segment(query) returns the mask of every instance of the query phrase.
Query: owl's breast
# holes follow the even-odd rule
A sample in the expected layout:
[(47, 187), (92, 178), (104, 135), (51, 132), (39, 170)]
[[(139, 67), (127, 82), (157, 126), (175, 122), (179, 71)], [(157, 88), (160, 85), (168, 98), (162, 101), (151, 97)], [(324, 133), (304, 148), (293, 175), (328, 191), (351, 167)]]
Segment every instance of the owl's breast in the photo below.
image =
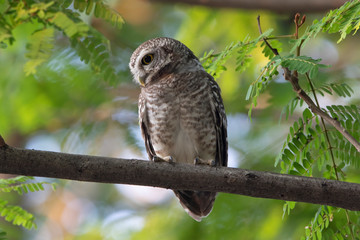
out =
[(145, 91), (148, 126), (148, 130), (155, 153), (161, 157), (173, 156), (178, 162), (193, 163), (195, 158), (199, 157), (203, 159), (213, 159), (215, 155), (215, 133), (214, 122), (211, 111), (209, 92), (209, 85), (195, 81), (185, 82), (190, 79), (182, 81), (183, 86), (175, 85), (182, 82), (180, 78), (173, 86), (155, 85)]
[(170, 88), (164, 88), (164, 86), (159, 86), (153, 85), (142, 92), (142, 94), (146, 100), (146, 116), (148, 125), (147, 127), (152, 144), (156, 154), (160, 157), (165, 157), (170, 156), (171, 150), (175, 144), (175, 135), (179, 130), (180, 126), (179, 115), (179, 99), (176, 93)]

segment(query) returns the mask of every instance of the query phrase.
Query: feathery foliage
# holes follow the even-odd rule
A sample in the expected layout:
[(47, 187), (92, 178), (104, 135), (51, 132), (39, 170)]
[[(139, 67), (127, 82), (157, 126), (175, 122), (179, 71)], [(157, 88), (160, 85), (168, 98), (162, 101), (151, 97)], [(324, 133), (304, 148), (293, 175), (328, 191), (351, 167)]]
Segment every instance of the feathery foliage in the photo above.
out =
[[(95, 73), (101, 73), (101, 76), (109, 83), (116, 84), (115, 70), (110, 61), (110, 51), (108, 41), (105, 37), (94, 30), (81, 19), (79, 13), (92, 14), (109, 22), (115, 27), (120, 28), (123, 23), (122, 17), (114, 10), (102, 1), (98, 0), (80, 1), (81, 0), (67, 1), (48, 1), (44, 2), (32, 1), (11, 1), (5, 0), (0, 9), (0, 47), (4, 48), (15, 41), (12, 31), (18, 26), (30, 22), (37, 22), (40, 28), (34, 31), (30, 37), (27, 46), (28, 51), (25, 56), (29, 59), (24, 68), (26, 75), (35, 74), (37, 67), (46, 62), (51, 58), (54, 48), (54, 36), (59, 33), (55, 31), (55, 29), (63, 33), (70, 41), (77, 52), (81, 59), (90, 64)], [(80, 46), (87, 41), (99, 44), (90, 49), (86, 49), (86, 45)]]
[(312, 25), (307, 27), (304, 34), (298, 39), (294, 43), (291, 52), (295, 52), (296, 48), (302, 45), (304, 46), (311, 38), (315, 38), (319, 32), (340, 33), (340, 37), (338, 43), (345, 39), (347, 35), (353, 31), (353, 34), (356, 34), (360, 26), (360, 17), (359, 19), (360, 11), (360, 2), (357, 0), (353, 0), (351, 1), (347, 1), (344, 5), (339, 8), (335, 10), (331, 10), (325, 17), (320, 20), (315, 20)]
[(281, 58), (278, 56), (276, 56), (272, 58), (262, 70), (260, 74), (256, 80), (249, 86), (246, 96), (246, 100), (250, 100), (251, 98), (251, 104), (249, 108), (248, 115), (251, 120), (251, 117), (252, 109), (257, 106), (257, 100), (260, 95), (266, 88), (269, 83), (279, 74), (278, 69), (278, 68), (281, 64)]
[(109, 82), (111, 84), (116, 84), (116, 78), (114, 69), (110, 63), (109, 43), (101, 39), (94, 37), (88, 37), (83, 38), (79, 39), (73, 39), (71, 43), (72, 47), (77, 50), (78, 55), (79, 55), (81, 60), (90, 65), (96, 73), (102, 73), (105, 81)]
[(232, 43), (226, 47), (223, 51), (215, 55), (213, 50), (207, 53), (205, 52), (203, 57), (200, 60), (203, 66), (208, 73), (212, 75), (215, 79), (219, 77), (222, 72), (228, 70), (224, 65), (233, 55), (237, 54), (236, 59), (236, 71), (241, 72), (245, 70), (251, 60), (251, 56), (250, 53), (255, 49), (258, 42), (267, 37), (271, 34), (272, 30), (273, 29), (269, 29), (254, 40), (250, 40), (250, 37), (248, 36), (242, 41), (237, 42), (236, 44)]
[(123, 18), (114, 10), (100, 0), (90, 0), (86, 1), (82, 0), (67, 0), (63, 1), (62, 7), (67, 8), (72, 5), (73, 5), (74, 9), (87, 15), (94, 13), (95, 17), (104, 19), (110, 23), (114, 26), (118, 28), (121, 28), (124, 22)]
[[(6, 193), (11, 192), (15, 192), (21, 195), (25, 193), (32, 192), (41, 191), (45, 189), (43, 185), (47, 184), (51, 185), (54, 190), (55, 188), (55, 184), (46, 182), (27, 182), (35, 179), (33, 177), (21, 176), (16, 177), (7, 179), (0, 179), (0, 191)], [(9, 205), (7, 201), (0, 199), (0, 214), (6, 221), (11, 222), (15, 225), (20, 225), (28, 229), (36, 228), (35, 217), (30, 213), (25, 210), (19, 206), (13, 205)], [(0, 237), (2, 236), (0, 233)]]
[(316, 77), (318, 73), (319, 68), (322, 67), (327, 67), (326, 65), (318, 63), (322, 60), (320, 59), (312, 59), (311, 57), (303, 56), (296, 56), (290, 55), (290, 56), (283, 58), (285, 57), (282, 58), (281, 65), (290, 69), (291, 70), (296, 70), (298, 73), (303, 74), (308, 73), (310, 78), (312, 79)]
[(348, 84), (344, 83), (331, 83), (327, 84), (324, 84), (318, 88), (315, 89), (316, 92), (323, 96), (325, 96), (325, 93), (331, 95), (336, 94), (340, 97), (351, 97), (354, 92), (350, 86)]
[(25, 193), (32, 192), (40, 191), (44, 190), (44, 186), (42, 185), (51, 185), (51, 186), (55, 191), (56, 184), (52, 183), (44, 182), (33, 182), (27, 183), (27, 181), (30, 181), (35, 179), (33, 177), (23, 176), (17, 176), (17, 177), (6, 179), (0, 179), (0, 191), (3, 192), (9, 192), (13, 191), (16, 192), (21, 195)]
[(35, 219), (35, 217), (31, 214), (19, 206), (8, 205), (8, 202), (1, 199), (0, 200), (0, 213), (1, 215), (6, 221), (11, 222), (15, 225), (19, 225), (25, 227), (23, 228), (29, 229), (36, 228)]
[(30, 60), (24, 65), (24, 70), (26, 74), (26, 75), (35, 74), (36, 72), (36, 67), (37, 67), (50, 58), (53, 47), (53, 43), (54, 29), (50, 28), (46, 29), (40, 30), (32, 34), (32, 35), (27, 46), (28, 52), (25, 56)]
[[(79, 13), (92, 14), (109, 22), (115, 27), (119, 28), (123, 25), (123, 20), (119, 14), (102, 1), (93, 0), (85, 1), (35, 1), (31, 0), (27, 1), (14, 1), (4, 0), (0, 5), (0, 47), (5, 48), (16, 41), (13, 30), (20, 25), (32, 22), (38, 28), (28, 37), (27, 50), (25, 56), (28, 60), (24, 66), (25, 75), (36, 74), (38, 66), (49, 61), (54, 51), (55, 37), (63, 32), (63, 36), (68, 38), (72, 46), (79, 56), (81, 60), (90, 65), (94, 72), (100, 75), (106, 81), (112, 84), (116, 84), (116, 75), (115, 70), (110, 60), (111, 53), (108, 40), (103, 35), (98, 33), (82, 20)], [(50, 183), (44, 182), (34, 182), (32, 177), (17, 177), (9, 179), (0, 179), (0, 192), (15, 192), (19, 194), (44, 190), (44, 185)], [(0, 199), (0, 212), (2, 217), (7, 221), (11, 222), (16, 225), (20, 225), (28, 229), (35, 227), (34, 216), (18, 206), (9, 205), (7, 201)], [(0, 232), (0, 239), (4, 238), (6, 232)], [(55, 184), (49, 184), (54, 188)]]

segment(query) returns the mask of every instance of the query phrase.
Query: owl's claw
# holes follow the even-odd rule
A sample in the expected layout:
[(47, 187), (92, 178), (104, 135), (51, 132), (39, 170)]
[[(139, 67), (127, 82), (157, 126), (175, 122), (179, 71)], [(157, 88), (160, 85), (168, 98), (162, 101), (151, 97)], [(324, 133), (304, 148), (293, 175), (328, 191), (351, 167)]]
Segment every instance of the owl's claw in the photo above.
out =
[(168, 156), (164, 158), (162, 158), (157, 156), (153, 156), (152, 160), (155, 162), (161, 162), (174, 163), (175, 161), (175, 160), (172, 156)]
[(210, 165), (209, 163), (209, 165), (213, 167), (217, 166), (216, 165), (216, 164), (215, 160), (209, 160)]
[(164, 158), (164, 160), (170, 163), (175, 163), (175, 158), (171, 156), (168, 156)]
[(216, 164), (215, 160), (211, 159), (213, 160), (208, 160), (208, 161), (201, 159), (197, 157), (194, 160), (194, 164), (197, 165), (209, 165), (213, 167), (217, 165)]

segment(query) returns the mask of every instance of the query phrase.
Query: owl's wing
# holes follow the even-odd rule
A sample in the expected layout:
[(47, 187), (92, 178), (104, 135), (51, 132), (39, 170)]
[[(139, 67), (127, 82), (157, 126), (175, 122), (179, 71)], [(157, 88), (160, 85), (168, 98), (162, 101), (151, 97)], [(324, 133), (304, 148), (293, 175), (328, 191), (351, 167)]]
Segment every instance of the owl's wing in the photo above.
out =
[(139, 107), (139, 123), (141, 130), (142, 136), (145, 142), (146, 151), (147, 151), (149, 158), (149, 160), (152, 160), (155, 155), (156, 155), (154, 149), (152, 145), (150, 136), (148, 130), (148, 122), (146, 106), (146, 100), (142, 95), (140, 92), (138, 105)]
[(216, 148), (216, 164), (219, 164), (221, 166), (227, 166), (228, 157), (228, 153), (227, 130), (227, 121), (223, 103), (221, 96), (220, 88), (213, 78), (209, 74), (209, 80), (211, 88), (212, 99), (211, 104), (213, 115), (214, 115), (216, 132), (216, 139), (217, 143)]

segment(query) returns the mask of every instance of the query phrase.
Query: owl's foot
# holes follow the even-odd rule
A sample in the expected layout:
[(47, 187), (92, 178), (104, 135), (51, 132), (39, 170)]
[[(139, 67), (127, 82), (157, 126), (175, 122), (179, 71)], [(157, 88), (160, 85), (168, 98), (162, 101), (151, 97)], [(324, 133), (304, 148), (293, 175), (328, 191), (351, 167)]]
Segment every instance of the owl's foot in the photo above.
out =
[(155, 162), (163, 162), (174, 163), (175, 161), (175, 160), (172, 156), (168, 156), (163, 158), (157, 156), (153, 156), (152, 160)]
[(197, 156), (194, 160), (194, 164), (197, 165), (209, 165), (213, 167), (217, 165), (216, 164), (215, 160), (211, 159), (213, 160), (206, 160), (208, 161), (198, 158)]

